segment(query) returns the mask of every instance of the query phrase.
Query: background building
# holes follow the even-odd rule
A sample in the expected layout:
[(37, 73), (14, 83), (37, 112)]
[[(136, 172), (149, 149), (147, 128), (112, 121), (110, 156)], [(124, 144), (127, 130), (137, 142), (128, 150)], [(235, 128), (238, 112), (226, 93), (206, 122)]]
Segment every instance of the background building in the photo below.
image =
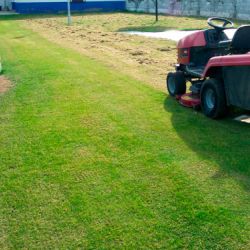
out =
[[(19, 13), (25, 14), (40, 13), (61, 13), (67, 11), (67, 0), (0, 0), (1, 1), (7, 1), (13, 10)], [(71, 8), (72, 12), (87, 11), (120, 11), (125, 10), (126, 5), (125, 0), (71, 0)]]

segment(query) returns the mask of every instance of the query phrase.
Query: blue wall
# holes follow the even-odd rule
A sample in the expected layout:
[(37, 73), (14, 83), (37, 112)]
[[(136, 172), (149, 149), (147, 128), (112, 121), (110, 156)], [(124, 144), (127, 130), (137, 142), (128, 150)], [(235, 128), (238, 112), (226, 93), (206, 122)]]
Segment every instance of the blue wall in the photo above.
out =
[[(66, 12), (67, 10), (67, 2), (34, 2), (26, 3), (14, 2), (13, 5), (13, 9), (17, 12), (23, 14), (44, 13), (59, 13)], [(108, 1), (102, 2), (104, 1), (96, 2), (71, 3), (71, 8), (72, 12), (91, 11), (95, 12), (100, 11), (121, 11), (125, 10), (125, 1), (120, 0), (122, 1)]]

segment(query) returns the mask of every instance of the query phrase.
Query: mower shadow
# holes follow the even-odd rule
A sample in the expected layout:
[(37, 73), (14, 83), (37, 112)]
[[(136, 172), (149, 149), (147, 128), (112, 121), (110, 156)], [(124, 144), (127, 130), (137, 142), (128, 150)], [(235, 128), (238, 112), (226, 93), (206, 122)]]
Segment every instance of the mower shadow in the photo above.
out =
[(242, 185), (246, 190), (250, 191), (250, 128), (249, 124), (240, 123), (228, 118), (221, 120), (212, 120), (207, 118), (200, 112), (179, 106), (174, 99), (168, 96), (164, 102), (164, 109), (168, 112), (172, 113), (171, 121), (174, 128), (181, 139), (195, 152), (203, 159), (218, 165), (220, 169), (213, 177), (214, 179), (223, 178), (232, 178)]

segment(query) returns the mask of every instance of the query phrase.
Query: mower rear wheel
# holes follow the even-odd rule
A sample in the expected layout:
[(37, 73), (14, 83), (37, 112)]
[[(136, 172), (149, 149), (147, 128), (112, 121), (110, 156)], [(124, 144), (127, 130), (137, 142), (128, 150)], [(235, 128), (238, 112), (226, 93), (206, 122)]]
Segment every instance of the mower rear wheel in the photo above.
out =
[(167, 76), (167, 89), (169, 93), (171, 96), (182, 95), (186, 93), (186, 80), (183, 72), (179, 71), (175, 72), (170, 72)]
[(223, 83), (219, 80), (211, 78), (205, 81), (201, 89), (201, 104), (202, 110), (205, 115), (210, 118), (215, 119), (225, 116), (227, 112), (227, 108), (225, 92), (224, 90)]

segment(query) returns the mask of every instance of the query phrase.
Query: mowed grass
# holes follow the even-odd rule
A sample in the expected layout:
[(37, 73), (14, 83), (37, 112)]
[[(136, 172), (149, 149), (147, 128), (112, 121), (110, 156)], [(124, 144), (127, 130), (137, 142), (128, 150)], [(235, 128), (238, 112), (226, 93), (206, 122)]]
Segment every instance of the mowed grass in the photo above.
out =
[(180, 107), (175, 101), (162, 92), (79, 53), (52, 43), (22, 26), (19, 21), (3, 20), (0, 24), (0, 51), (6, 75), (12, 79), (15, 85), (8, 93), (0, 97), (0, 249), (29, 249), (73, 249), (77, 248), (94, 249), (250, 249), (250, 204), (249, 195), (250, 155), (249, 126), (229, 120), (213, 121), (194, 111)]

